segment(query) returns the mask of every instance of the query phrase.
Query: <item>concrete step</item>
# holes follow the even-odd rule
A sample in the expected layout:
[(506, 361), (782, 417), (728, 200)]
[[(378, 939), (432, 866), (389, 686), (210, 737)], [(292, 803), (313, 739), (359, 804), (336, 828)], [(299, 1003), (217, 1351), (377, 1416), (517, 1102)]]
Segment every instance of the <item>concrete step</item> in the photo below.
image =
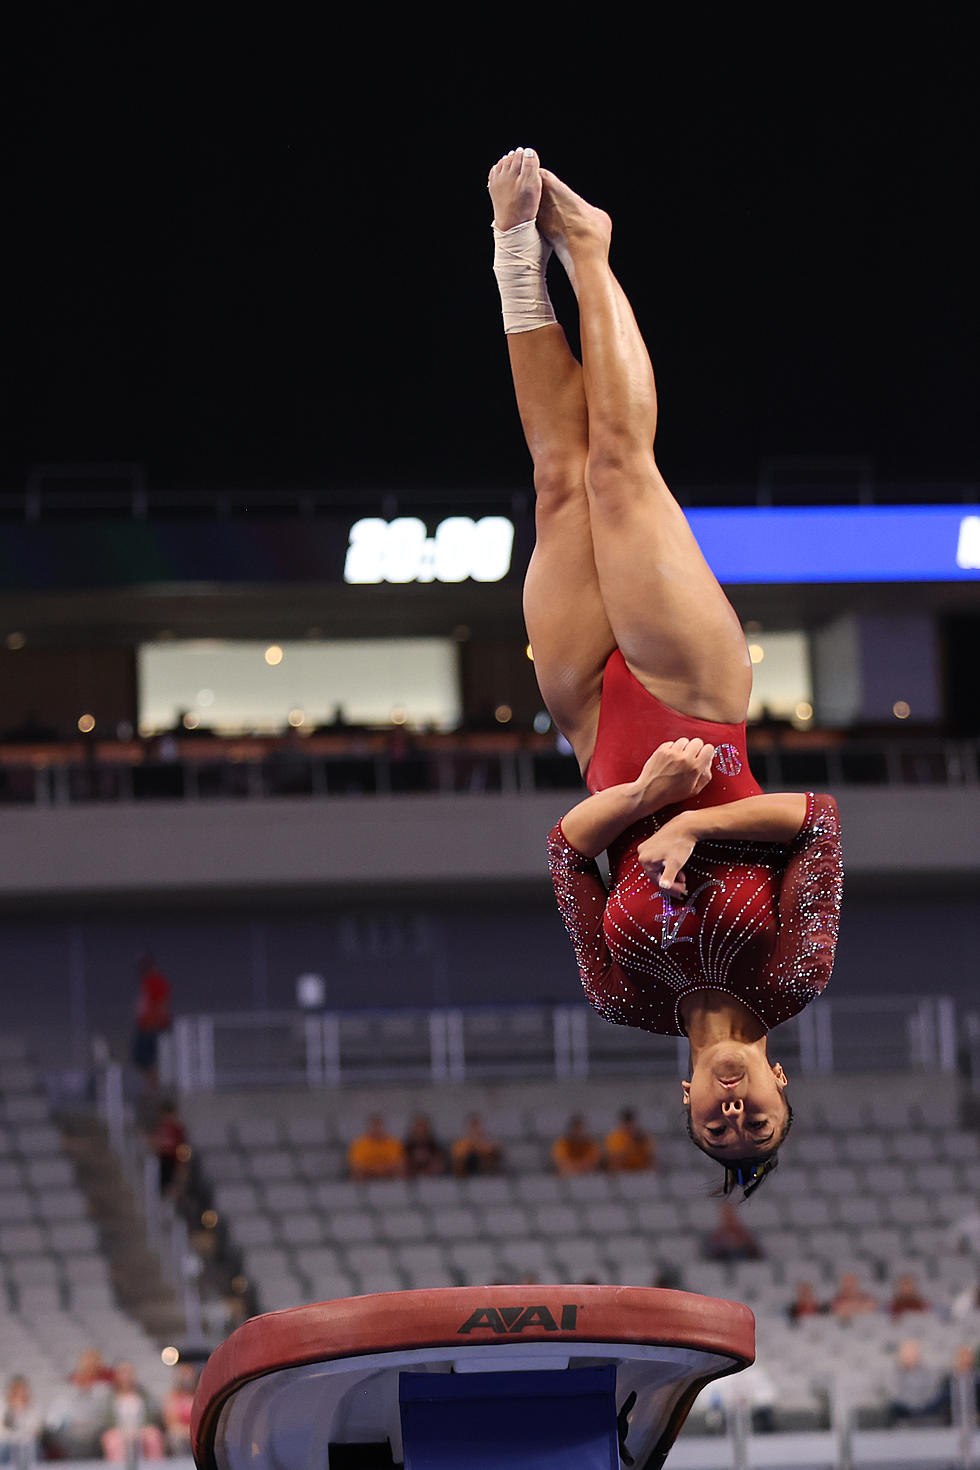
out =
[(179, 1338), (184, 1330), (183, 1311), (176, 1295), (164, 1275), (159, 1257), (147, 1239), (143, 1211), (120, 1161), (113, 1152), (101, 1120), (92, 1114), (75, 1114), (62, 1120), (66, 1150), (75, 1161), (80, 1187), (88, 1200), (90, 1215), (97, 1225), (119, 1305), (142, 1325), (149, 1334), (161, 1342)]

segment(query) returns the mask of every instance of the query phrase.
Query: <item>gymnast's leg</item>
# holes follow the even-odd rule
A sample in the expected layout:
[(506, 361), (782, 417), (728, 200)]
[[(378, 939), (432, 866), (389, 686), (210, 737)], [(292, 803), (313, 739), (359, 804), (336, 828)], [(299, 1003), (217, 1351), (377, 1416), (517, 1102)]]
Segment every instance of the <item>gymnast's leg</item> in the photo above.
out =
[(586, 475), (593, 549), (603, 604), (616, 641), (632, 671), (653, 694), (685, 714), (733, 724), (744, 719), (751, 687), (751, 667), (740, 625), (656, 465), (653, 448), (657, 419), (656, 389), (651, 364), (627, 299), (608, 265), (611, 223), (607, 215), (588, 204), (544, 169), (544, 190), (538, 217), (540, 228), (569, 269), (579, 302), (589, 447)]
[[(539, 687), (556, 724), (569, 739), (583, 768), (594, 744), (604, 663), (616, 645), (602, 601), (593, 555), (585, 475), (590, 443), (582, 369), (571, 353), (562, 328), (553, 319), (543, 279), (543, 265), (534, 267), (538, 238), (535, 223), (541, 189), (539, 165), (533, 150), (521, 149), (504, 156), (490, 172), (489, 188), (494, 207), (498, 276), (504, 301), (508, 349), (519, 412), (533, 463), (536, 494), (536, 544), (525, 581), (524, 609)], [(530, 305), (520, 310), (521, 297)]]

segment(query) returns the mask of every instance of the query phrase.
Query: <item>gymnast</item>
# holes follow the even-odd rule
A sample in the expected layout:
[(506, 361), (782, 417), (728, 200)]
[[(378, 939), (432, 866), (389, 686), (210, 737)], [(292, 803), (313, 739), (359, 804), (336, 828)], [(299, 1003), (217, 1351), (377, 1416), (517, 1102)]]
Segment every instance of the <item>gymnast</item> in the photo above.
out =
[[(658, 469), (653, 450), (658, 410), (653, 371), (631, 308), (608, 263), (612, 221), (541, 166), (534, 150), (521, 147), (500, 158), (487, 180), (494, 211), (495, 264), (517, 404), (534, 468), (537, 540), (525, 581), (524, 608), (538, 684), (552, 717), (573, 748), (590, 794), (548, 836), (554, 888), (590, 1003), (607, 1020), (689, 1039), (691, 1079), (682, 1083), (688, 1131), (696, 1146), (725, 1166), (723, 1192), (752, 1193), (772, 1169), (792, 1119), (785, 1071), (767, 1055), (767, 1031), (801, 1011), (828, 983), (834, 956), (842, 888), (837, 806), (829, 795), (763, 792), (748, 770), (745, 729), (752, 669), (740, 624)], [(544, 274), (553, 251), (568, 274), (580, 308), (581, 364), (573, 356), (551, 306)], [(594, 859), (608, 849), (611, 881), (608, 891)]]

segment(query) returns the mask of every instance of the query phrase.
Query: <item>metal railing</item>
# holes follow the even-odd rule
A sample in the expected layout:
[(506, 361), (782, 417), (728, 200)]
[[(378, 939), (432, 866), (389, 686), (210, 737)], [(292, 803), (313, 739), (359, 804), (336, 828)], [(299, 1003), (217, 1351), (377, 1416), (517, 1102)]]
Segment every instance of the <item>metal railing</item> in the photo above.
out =
[[(420, 736), (406, 755), (394, 755), (386, 748), (390, 737), (379, 731), (357, 739), (313, 736), (298, 744), (278, 739), (204, 739), (176, 741), (173, 759), (160, 760), (143, 742), (56, 744), (0, 748), (0, 803), (49, 807), (91, 802), (194, 801), (207, 798), (250, 800), (298, 796), (523, 793), (552, 790), (579, 790), (581, 779), (574, 758), (555, 749), (554, 738), (521, 733), (502, 738), (461, 737), (456, 744), (446, 738)], [(806, 738), (749, 745), (752, 768), (766, 789), (837, 789), (851, 785), (963, 787), (980, 782), (980, 742), (974, 739), (824, 740), (813, 734)]]
[(160, 1258), (163, 1275), (180, 1300), (184, 1316), (187, 1341), (196, 1343), (204, 1340), (202, 1326), (202, 1305), (198, 1281), (202, 1263), (191, 1247), (186, 1222), (162, 1193), (160, 1161), (149, 1146), (145, 1135), (135, 1122), (125, 1096), (125, 1072), (122, 1063), (97, 1057), (95, 1075), (97, 1110), (105, 1126), (110, 1146), (121, 1164), (134, 1196), (139, 1201), (144, 1221), (147, 1242)]
[[(584, 1004), (426, 1009), (216, 1013), (179, 1017), (164, 1058), (167, 1082), (182, 1093), (249, 1086), (334, 1087), (362, 1082), (449, 1083), (510, 1078), (576, 1079), (622, 1076), (683, 1076), (688, 1060), (687, 1041), (606, 1023)], [(955, 1072), (959, 1034), (954, 1002), (947, 996), (821, 999), (780, 1029), (780, 1056), (799, 1075), (900, 1070)]]

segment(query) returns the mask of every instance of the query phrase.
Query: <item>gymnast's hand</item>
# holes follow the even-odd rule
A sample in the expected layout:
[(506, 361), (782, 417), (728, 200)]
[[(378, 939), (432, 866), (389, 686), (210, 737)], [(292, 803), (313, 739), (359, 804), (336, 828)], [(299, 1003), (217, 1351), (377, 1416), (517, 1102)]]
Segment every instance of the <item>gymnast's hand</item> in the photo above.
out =
[(644, 795), (644, 803), (650, 813), (698, 794), (711, 781), (711, 764), (716, 747), (697, 738), (681, 738), (661, 744), (644, 765), (637, 782)]
[(642, 870), (657, 886), (662, 894), (670, 898), (683, 899), (687, 898), (687, 882), (683, 866), (692, 853), (696, 838), (690, 824), (685, 821), (686, 813), (681, 813), (639, 845), (637, 855)]

